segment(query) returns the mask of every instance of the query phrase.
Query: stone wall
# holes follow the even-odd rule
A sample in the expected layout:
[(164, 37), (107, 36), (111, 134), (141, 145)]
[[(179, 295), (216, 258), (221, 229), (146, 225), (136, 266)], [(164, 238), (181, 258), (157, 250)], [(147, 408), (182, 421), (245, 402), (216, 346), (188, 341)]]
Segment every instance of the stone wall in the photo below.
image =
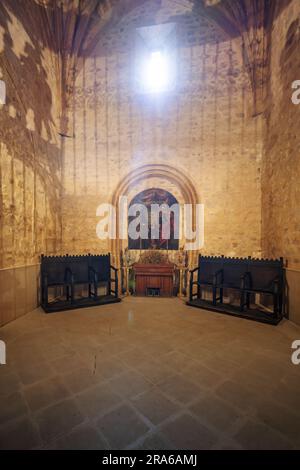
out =
[[(268, 55), (270, 59), (265, 115), (253, 115), (253, 97), (248, 74), (243, 65), (242, 54), (244, 48), (241, 37), (227, 39), (219, 29), (203, 17), (195, 15), (189, 2), (162, 2), (145, 2), (103, 31), (102, 38), (93, 54), (84, 60), (76, 81), (67, 113), (69, 120), (68, 136), (58, 136), (61, 94), (56, 53), (31, 26), (40, 22), (33, 19), (27, 2), (3, 0), (0, 5), (0, 77), (7, 85), (7, 103), (0, 108), (0, 325), (34, 308), (38, 302), (39, 257), (41, 253), (74, 252), (102, 252), (112, 250), (108, 240), (98, 241), (96, 234), (96, 210), (99, 204), (112, 201), (123, 179), (148, 165), (171, 168), (176, 177), (170, 179), (164, 171), (151, 173), (150, 178), (132, 182), (125, 192), (129, 199), (144, 189), (158, 187), (171, 191), (181, 203), (186, 202), (185, 189), (179, 182), (181, 175), (195, 188), (197, 201), (205, 205), (205, 244), (202, 253), (215, 255), (284, 257), (288, 263), (287, 275), (291, 318), (300, 323), (300, 305), (297, 295), (300, 278), (300, 215), (299, 208), (300, 144), (298, 127), (300, 107), (291, 103), (292, 81), (299, 80), (300, 0), (283, 0), (271, 31)], [(134, 86), (133, 65), (135, 58), (135, 28), (147, 24), (160, 23), (170, 21), (177, 23), (177, 59), (179, 64), (176, 91), (161, 97), (137, 94)]]
[(289, 282), (290, 312), (290, 317), (300, 323), (300, 307), (299, 296), (296, 300), (297, 290), (296, 285), (300, 283), (300, 168), (300, 135), (299, 131), (300, 113), (300, 105), (296, 106), (292, 102), (292, 83), (296, 80), (300, 80), (300, 2), (296, 0), (286, 1), (286, 6), (275, 20), (271, 33), (271, 42), (269, 72), (270, 80), (268, 85), (267, 112), (265, 130), (263, 168), (262, 175), (262, 246), (264, 255), (271, 257), (283, 256), (287, 262), (288, 268), (287, 277)]
[(7, 322), (32, 309), (37, 303), (38, 270), (36, 268), (41, 253), (54, 253), (60, 245), (61, 220), (60, 215), (60, 182), (61, 170), (60, 139), (56, 130), (56, 123), (58, 115), (58, 107), (55, 72), (51, 63), (51, 51), (42, 48), (40, 42), (31, 34), (30, 25), (31, 18), (24, 16), (18, 17), (11, 8), (12, 2), (1, 2), (0, 19), (0, 78), (5, 82), (7, 90), (6, 104), (0, 107), (0, 270), (0, 325)]
[[(74, 138), (65, 139), (64, 150), (62, 215), (63, 219), (63, 249), (72, 252), (104, 251), (109, 249), (109, 243), (96, 238), (96, 207), (103, 202), (109, 202), (121, 179), (137, 168), (147, 164), (166, 164), (172, 166), (179, 174), (185, 173), (198, 192), (198, 201), (205, 205), (205, 245), (202, 253), (230, 255), (234, 256), (261, 255), (261, 187), (260, 170), (262, 154), (262, 117), (251, 117), (252, 98), (248, 79), (241, 56), (242, 46), (239, 37), (229, 42), (209, 23), (187, 11), (180, 11), (172, 16), (167, 10), (151, 12), (144, 7), (142, 11), (127, 16), (116, 29), (110, 31), (99, 45), (93, 57), (87, 59), (76, 83), (73, 103), (70, 112), (70, 123), (73, 127)], [(160, 97), (142, 96), (135, 93), (132, 70), (134, 59), (134, 28), (144, 22), (148, 24), (168, 20), (176, 21), (178, 29), (177, 34), (178, 76), (176, 92)], [(150, 179), (140, 183), (136, 188), (136, 193), (158, 182)], [(162, 175), (159, 179), (160, 187), (169, 191), (171, 182)], [(135, 186), (128, 189), (128, 195), (135, 195)]]

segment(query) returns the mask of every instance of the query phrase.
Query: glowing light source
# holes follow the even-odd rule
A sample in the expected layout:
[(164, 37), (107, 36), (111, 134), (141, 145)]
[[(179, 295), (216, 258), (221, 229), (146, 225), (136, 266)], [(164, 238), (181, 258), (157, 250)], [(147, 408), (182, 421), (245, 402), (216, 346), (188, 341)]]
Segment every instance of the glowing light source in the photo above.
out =
[(144, 88), (146, 92), (151, 93), (157, 93), (167, 91), (169, 88), (171, 79), (170, 74), (170, 69), (168, 61), (166, 54), (161, 51), (152, 51), (150, 55), (145, 62), (144, 70), (143, 75)]

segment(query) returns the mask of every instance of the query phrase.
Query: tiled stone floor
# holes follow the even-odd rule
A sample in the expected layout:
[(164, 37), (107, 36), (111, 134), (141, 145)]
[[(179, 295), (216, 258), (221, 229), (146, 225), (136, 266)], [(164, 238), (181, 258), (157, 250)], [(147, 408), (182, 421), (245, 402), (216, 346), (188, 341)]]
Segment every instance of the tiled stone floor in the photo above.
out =
[(0, 448), (7, 449), (131, 449), (281, 449), (300, 448), (300, 367), (291, 364), (291, 342), (300, 338), (300, 329), (288, 321), (274, 327), (187, 307), (180, 299), (154, 299), (128, 298), (118, 304), (47, 315), (39, 309), (0, 329), (0, 338), (7, 343), (7, 366), (0, 366)]

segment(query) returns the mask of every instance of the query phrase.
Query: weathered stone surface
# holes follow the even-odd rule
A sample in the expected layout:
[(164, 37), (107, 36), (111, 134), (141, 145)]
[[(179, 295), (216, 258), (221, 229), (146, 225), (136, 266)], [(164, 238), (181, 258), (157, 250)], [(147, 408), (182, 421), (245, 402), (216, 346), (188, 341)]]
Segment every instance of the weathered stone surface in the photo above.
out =
[(0, 269), (37, 263), (41, 252), (55, 252), (60, 241), (60, 207), (59, 203), (60, 185), (60, 139), (56, 131), (57, 105), (55, 69), (52, 68), (50, 51), (42, 47), (39, 40), (30, 28), (30, 15), (16, 16), (16, 2), (1, 2), (0, 17), (1, 44), (0, 49), (0, 78), (6, 83), (7, 95), (6, 105), (0, 108), (0, 150), (1, 158), (0, 181), (1, 186), (0, 197), (1, 214), (0, 223)]
[[(262, 154), (262, 117), (253, 118), (249, 111), (252, 95), (249, 78), (242, 59), (240, 38), (225, 41), (220, 32), (202, 17), (198, 17), (186, 7), (175, 13), (169, 1), (159, 10), (149, 2), (148, 6), (140, 7), (122, 19), (122, 28), (112, 29), (95, 50), (95, 57), (87, 58), (76, 81), (69, 122), (73, 122), (75, 139), (65, 139), (63, 151), (63, 178), (64, 196), (62, 202), (63, 249), (81, 252), (110, 250), (109, 242), (98, 240), (96, 234), (96, 210), (99, 204), (110, 201), (122, 178), (137, 168), (147, 164), (168, 164), (179, 174), (185, 173), (193, 183), (198, 193), (198, 201), (205, 205), (205, 245), (202, 252), (235, 256), (260, 255), (261, 245), (261, 200), (260, 169)], [(154, 22), (178, 20), (177, 41), (178, 70), (177, 89), (173, 94), (159, 97), (137, 95), (132, 70), (135, 58), (133, 39), (134, 27), (150, 16)], [(141, 190), (157, 185), (174, 193), (180, 202), (186, 202), (181, 188), (175, 185), (170, 188), (170, 181), (161, 173), (161, 177), (144, 179), (128, 189), (125, 194), (130, 199)], [(188, 37), (194, 37), (189, 44)]]
[[(112, 251), (116, 258), (127, 243), (113, 244), (96, 237), (96, 207), (103, 202), (111, 202), (120, 189), (124, 178), (145, 165), (166, 165), (174, 171), (171, 179), (166, 172), (153, 171), (149, 177), (131, 181), (124, 191), (129, 200), (142, 190), (157, 186), (172, 192), (180, 203), (187, 202), (186, 194), (193, 187), (195, 199), (205, 205), (205, 244), (201, 253), (237, 256), (283, 256), (296, 274), (300, 265), (299, 172), (299, 107), (291, 102), (292, 82), (299, 79), (299, 0), (286, 0), (270, 2), (247, 0), (198, 1), (195, 7), (192, 1), (177, 2), (141, 0), (91, 0), (85, 3), (77, 20), (76, 0), (61, 4), (52, 0), (3, 0), (0, 6), (0, 77), (7, 86), (7, 104), (0, 106), (0, 271), (2, 287), (0, 293), (0, 324), (7, 323), (37, 306), (39, 289), (38, 266), (40, 253)], [(176, 92), (156, 99), (136, 94), (133, 72), (135, 57), (135, 28), (144, 25), (165, 23), (171, 21), (177, 24), (178, 79)], [(300, 312), (293, 281), (290, 290), (293, 320), (300, 319)], [(52, 24), (64, 24), (64, 34), (52, 29)], [(178, 183), (184, 174), (184, 183)]]
[(300, 79), (300, 57), (299, 53), (300, 41), (300, 1), (294, 0), (281, 13), (274, 22), (271, 36), (270, 65), (270, 79), (268, 87), (268, 99), (267, 116), (265, 128), (264, 151), (262, 178), (262, 188), (263, 192), (262, 205), (263, 222), (262, 227), (262, 241), (264, 253), (269, 256), (283, 256), (287, 259), (290, 268), (300, 269), (300, 213), (299, 209), (300, 199), (300, 161), (299, 157), (300, 145), (300, 134), (299, 130), (300, 114), (300, 105), (293, 104), (292, 99), (293, 90), (292, 86), (293, 82)]

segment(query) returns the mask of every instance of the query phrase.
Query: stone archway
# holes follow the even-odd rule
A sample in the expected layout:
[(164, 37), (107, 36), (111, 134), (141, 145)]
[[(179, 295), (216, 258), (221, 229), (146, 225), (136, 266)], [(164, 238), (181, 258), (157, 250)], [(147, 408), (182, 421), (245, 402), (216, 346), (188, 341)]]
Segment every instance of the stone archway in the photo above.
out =
[[(159, 178), (175, 185), (182, 194), (182, 199), (185, 204), (191, 204), (193, 208), (193, 223), (195, 220), (195, 206), (201, 202), (196, 189), (192, 181), (183, 171), (166, 164), (147, 164), (133, 170), (122, 179), (116, 188), (112, 196), (111, 203), (116, 209), (117, 218), (116, 222), (117, 234), (119, 227), (119, 209), (118, 204), (120, 196), (127, 196), (132, 187), (140, 183), (144, 180), (148, 180), (151, 178)], [(119, 254), (123, 246), (123, 241), (117, 238), (117, 239), (111, 241), (111, 252), (118, 265), (119, 259)], [(190, 265), (194, 264), (197, 255), (196, 251), (189, 253), (189, 261)]]

